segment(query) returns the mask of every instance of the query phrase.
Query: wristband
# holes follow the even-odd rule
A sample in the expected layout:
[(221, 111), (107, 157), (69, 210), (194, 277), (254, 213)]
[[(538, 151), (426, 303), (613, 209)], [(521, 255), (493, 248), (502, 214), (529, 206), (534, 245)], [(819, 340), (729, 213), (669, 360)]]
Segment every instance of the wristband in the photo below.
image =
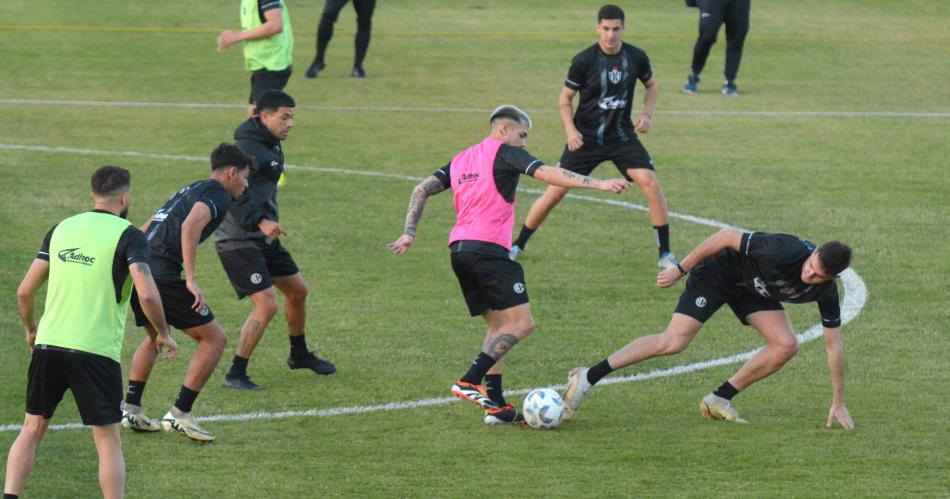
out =
[(677, 269), (681, 272), (682, 275), (687, 275), (688, 273), (686, 270), (685, 271), (681, 265), (682, 264), (677, 263), (676, 265)]

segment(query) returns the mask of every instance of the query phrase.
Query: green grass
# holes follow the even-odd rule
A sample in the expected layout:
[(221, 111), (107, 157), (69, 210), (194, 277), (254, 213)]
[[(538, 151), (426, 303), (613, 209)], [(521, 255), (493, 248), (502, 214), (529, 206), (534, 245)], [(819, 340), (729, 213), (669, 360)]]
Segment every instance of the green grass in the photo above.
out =
[[(200, 446), (178, 436), (123, 434), (130, 497), (367, 496), (950, 496), (947, 413), (950, 408), (947, 335), (950, 222), (947, 118), (681, 115), (664, 111), (879, 111), (950, 112), (950, 44), (945, 28), (950, 6), (928, 1), (755, 2), (739, 83), (745, 96), (728, 100), (717, 95), (725, 41), (714, 46), (698, 96), (677, 93), (688, 69), (697, 13), (676, 2), (653, 0), (629, 6), (626, 40), (648, 50), (662, 92), (652, 132), (642, 138), (653, 156), (671, 209), (757, 230), (792, 232), (820, 242), (837, 237), (855, 247), (854, 267), (869, 287), (868, 303), (844, 330), (848, 365), (847, 404), (858, 426), (854, 433), (823, 428), (832, 395), (821, 341), (804, 345), (790, 365), (735, 399), (752, 424), (742, 427), (705, 421), (698, 416), (698, 400), (738, 368), (726, 366), (674, 377), (600, 387), (574, 422), (550, 432), (484, 427), (476, 410), (464, 403), (356, 415), (205, 424), (218, 441)], [(250, 304), (236, 300), (210, 243), (199, 251), (199, 275), (211, 306), (232, 339), (224, 361), (196, 403), (197, 415), (325, 409), (442, 397), (477, 352), (484, 326), (467, 315), (444, 248), (453, 217), (448, 193), (431, 200), (412, 253), (390, 256), (384, 246), (400, 234), (411, 181), (297, 169), (280, 195), (286, 242), (311, 286), (309, 340), (341, 370), (328, 379), (286, 370), (285, 323), (276, 318), (251, 361), (251, 374), (270, 390), (248, 395), (218, 387)], [(563, 131), (554, 106), (571, 56), (592, 43), (595, 6), (558, 0), (452, 2), (392, 0), (378, 5), (365, 82), (348, 78), (355, 14), (345, 7), (328, 54), (328, 69), (315, 81), (304, 79), (321, 2), (290, 5), (296, 31), (296, 72), (287, 89), (299, 102), (297, 126), (284, 147), (291, 164), (425, 176), (486, 133), (486, 112), (373, 112), (378, 107), (490, 109), (503, 101), (538, 110), (527, 149), (552, 164), (563, 146)], [(79, 4), (14, 0), (0, 5), (0, 53), (7, 67), (0, 77), (0, 98), (235, 104), (234, 109), (173, 109), (1, 104), (0, 143), (204, 157), (241, 122), (248, 84), (239, 50), (214, 52), (216, 30), (238, 25), (237, 1)], [(561, 383), (572, 366), (593, 364), (633, 338), (664, 328), (679, 292), (656, 289), (651, 229), (645, 213), (588, 202), (566, 201), (536, 235), (523, 262), (538, 330), (507, 357), (506, 388), (519, 389)], [(20, 423), (28, 359), (13, 293), (49, 226), (89, 206), (88, 175), (102, 164), (120, 164), (134, 173), (133, 222), (140, 223), (175, 189), (208, 173), (200, 162), (3, 149), (0, 163), (0, 287), (0, 334), (8, 346), (0, 352), (0, 424)], [(30, 497), (90, 497), (98, 495), (95, 454), (89, 430), (63, 430), (46, 436), (24, 495)], [(655, 359), (619, 373), (632, 374), (744, 352), (761, 345), (760, 337), (724, 311), (711, 320), (687, 351), (675, 357)], [(157, 417), (172, 403), (194, 344), (178, 332), (182, 358), (156, 366), (143, 403)], [(714, 230), (708, 227), (673, 221), (673, 250), (682, 255)], [(815, 305), (787, 307), (798, 331), (818, 322)], [(79, 421), (69, 395), (57, 411), (54, 424)], [(128, 328), (124, 366), (143, 332)], [(519, 222), (536, 195), (519, 194)], [(0, 448), (8, 448), (17, 433), (0, 432)], [(68, 30), (36, 29), (38, 25), (79, 26)], [(616, 175), (606, 164), (595, 175)], [(637, 192), (621, 199), (642, 204)]]

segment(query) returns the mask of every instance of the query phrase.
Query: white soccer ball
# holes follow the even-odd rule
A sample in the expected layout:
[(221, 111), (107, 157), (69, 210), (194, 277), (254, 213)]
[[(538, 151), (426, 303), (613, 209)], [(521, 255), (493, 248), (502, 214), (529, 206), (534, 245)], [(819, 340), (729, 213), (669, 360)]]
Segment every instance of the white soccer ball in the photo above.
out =
[(532, 427), (542, 429), (552, 429), (558, 426), (562, 422), (564, 414), (564, 407), (563, 402), (559, 394), (555, 391), (549, 388), (543, 388), (531, 391), (524, 399), (522, 411), (527, 424)]

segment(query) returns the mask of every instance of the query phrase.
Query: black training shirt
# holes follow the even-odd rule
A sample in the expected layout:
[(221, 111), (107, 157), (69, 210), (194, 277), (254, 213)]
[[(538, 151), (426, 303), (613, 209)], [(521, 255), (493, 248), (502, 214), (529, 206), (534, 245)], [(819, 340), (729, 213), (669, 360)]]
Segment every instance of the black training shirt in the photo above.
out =
[(839, 298), (834, 278), (819, 285), (807, 285), (801, 281), (802, 266), (817, 247), (812, 243), (792, 235), (755, 232), (742, 234), (739, 252), (729, 249), (723, 250), (710, 260), (710, 264), (718, 266), (728, 276), (733, 279), (732, 283), (746, 293), (783, 302), (794, 303), (817, 302), (824, 326), (831, 328), (841, 326)]
[(203, 242), (214, 232), (224, 219), (232, 201), (227, 190), (218, 181), (211, 179), (204, 179), (184, 187), (171, 196), (164, 205), (153, 215), (146, 235), (151, 248), (152, 258), (151, 268), (155, 281), (178, 281), (181, 277), (183, 260), (182, 251), (182, 226), (196, 203), (204, 203), (209, 209), (212, 219), (202, 230), (199, 242)]
[[(117, 304), (121, 300), (124, 283), (129, 274), (129, 266), (134, 263), (150, 263), (150, 253), (148, 243), (143, 233), (131, 225), (120, 235), (113, 258), (112, 277)], [(56, 226), (55, 224), (46, 235), (37, 254), (36, 258), (46, 261), (50, 261), (49, 249), (51, 238)], [(104, 210), (91, 210), (100, 213), (112, 213)]]
[[(543, 162), (535, 158), (522, 148), (502, 144), (498, 150), (493, 166), (493, 175), (496, 188), (501, 196), (510, 203), (514, 201), (520, 174), (532, 176), (539, 167), (543, 165)], [(451, 189), (450, 162), (433, 173), (441, 182), (446, 189)]]
[(653, 76), (649, 59), (644, 51), (634, 46), (623, 43), (619, 52), (613, 55), (605, 54), (597, 43), (577, 54), (572, 61), (565, 83), (566, 87), (579, 92), (579, 101), (574, 117), (574, 123), (586, 143), (602, 145), (614, 144), (631, 140), (635, 135), (631, 114), (635, 86), (637, 79), (646, 84)]

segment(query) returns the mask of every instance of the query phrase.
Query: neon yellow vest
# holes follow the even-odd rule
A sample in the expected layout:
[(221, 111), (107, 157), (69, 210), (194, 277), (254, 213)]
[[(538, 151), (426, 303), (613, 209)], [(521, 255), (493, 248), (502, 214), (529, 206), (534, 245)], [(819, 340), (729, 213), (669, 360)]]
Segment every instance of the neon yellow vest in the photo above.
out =
[[(290, 15), (285, 3), (281, 0), (280, 7), (283, 24), (283, 32), (267, 37), (243, 42), (243, 48), (246, 68), (252, 71), (262, 69), (273, 71), (281, 71), (292, 65), (293, 37)], [(242, 0), (240, 13), (242, 30), (247, 31), (258, 27), (262, 25), (258, 9), (258, 0)]]
[(117, 302), (112, 272), (114, 256), (121, 234), (131, 225), (129, 221), (109, 213), (87, 212), (65, 219), (54, 229), (49, 246), (50, 264), (45, 310), (39, 323), (36, 344), (46, 344), (101, 355), (120, 362), (128, 306), (132, 286), (131, 279), (127, 277), (122, 289), (121, 300)]

